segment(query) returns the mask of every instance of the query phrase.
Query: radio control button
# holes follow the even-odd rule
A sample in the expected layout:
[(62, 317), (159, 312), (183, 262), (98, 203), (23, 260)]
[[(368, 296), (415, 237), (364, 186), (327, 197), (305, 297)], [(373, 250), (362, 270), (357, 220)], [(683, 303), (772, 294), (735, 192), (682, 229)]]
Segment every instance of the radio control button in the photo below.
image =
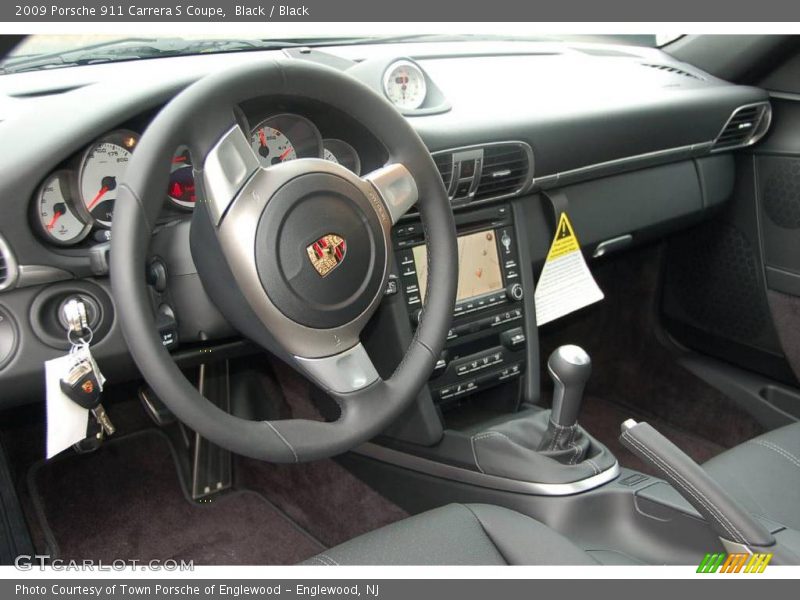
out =
[(506, 254), (510, 254), (512, 246), (512, 239), (507, 230), (503, 229), (500, 237), (500, 241), (504, 249)]
[(524, 293), (522, 285), (518, 283), (509, 285), (506, 292), (509, 299), (513, 301), (518, 301), (522, 299)]

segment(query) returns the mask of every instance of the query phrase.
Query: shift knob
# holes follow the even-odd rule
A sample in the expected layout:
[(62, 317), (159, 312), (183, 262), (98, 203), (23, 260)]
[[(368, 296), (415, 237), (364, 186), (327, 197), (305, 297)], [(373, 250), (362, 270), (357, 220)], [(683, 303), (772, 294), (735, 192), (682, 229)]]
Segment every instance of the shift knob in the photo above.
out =
[(576, 424), (585, 386), (591, 374), (591, 360), (588, 354), (581, 348), (575, 345), (565, 345), (556, 349), (548, 359), (548, 370), (554, 383), (554, 393), (552, 407), (551, 419), (555, 424), (566, 427), (570, 427)]

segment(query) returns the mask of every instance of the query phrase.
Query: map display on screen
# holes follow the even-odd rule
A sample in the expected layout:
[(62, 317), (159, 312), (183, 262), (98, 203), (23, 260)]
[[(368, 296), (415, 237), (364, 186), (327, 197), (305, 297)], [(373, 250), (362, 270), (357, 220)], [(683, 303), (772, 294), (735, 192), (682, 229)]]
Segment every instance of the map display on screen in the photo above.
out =
[[(503, 286), (494, 230), (487, 230), (458, 237), (459, 272), (457, 298), (457, 302), (470, 298), (501, 290)], [(414, 257), (420, 291), (423, 299), (425, 298), (427, 282), (427, 249), (424, 244), (413, 248)]]

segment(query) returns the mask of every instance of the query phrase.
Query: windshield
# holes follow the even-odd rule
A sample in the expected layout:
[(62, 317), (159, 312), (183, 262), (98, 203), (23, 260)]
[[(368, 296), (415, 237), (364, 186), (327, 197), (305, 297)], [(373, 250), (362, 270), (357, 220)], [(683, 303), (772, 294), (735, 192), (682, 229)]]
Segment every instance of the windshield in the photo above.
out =
[(505, 35), (471, 33), (467, 34), (415, 34), (380, 36), (317, 35), (312, 37), (297, 35), (267, 39), (255, 37), (193, 36), (167, 37), (135, 37), (96, 35), (34, 35), (23, 40), (0, 64), (0, 72), (8, 73), (131, 60), (210, 53), (279, 49), (294, 46), (327, 46), (383, 43), (477, 41), (560, 41), (606, 43), (655, 47), (664, 42), (659, 35), (575, 35), (526, 37)]

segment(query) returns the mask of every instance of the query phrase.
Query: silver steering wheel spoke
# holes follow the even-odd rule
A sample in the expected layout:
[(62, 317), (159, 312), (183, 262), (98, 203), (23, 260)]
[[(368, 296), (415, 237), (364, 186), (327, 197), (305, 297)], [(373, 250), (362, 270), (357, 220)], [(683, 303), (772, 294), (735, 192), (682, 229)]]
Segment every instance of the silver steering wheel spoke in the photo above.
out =
[(246, 134), (238, 125), (234, 125), (220, 139), (207, 155), (203, 164), (203, 185), (209, 212), (214, 225), (218, 226), (224, 217), (227, 210), (235, 197), (255, 172), (261, 168), (259, 160), (252, 148)]
[(299, 367), (319, 385), (326, 390), (335, 394), (349, 394), (363, 389), (378, 381), (380, 377), (363, 345), (359, 342), (347, 350), (328, 357), (316, 358), (294, 357)]
[(419, 196), (416, 182), (411, 174), (403, 164), (396, 163), (384, 166), (371, 172), (362, 178), (378, 192), (388, 212), (393, 225), (417, 202)]

